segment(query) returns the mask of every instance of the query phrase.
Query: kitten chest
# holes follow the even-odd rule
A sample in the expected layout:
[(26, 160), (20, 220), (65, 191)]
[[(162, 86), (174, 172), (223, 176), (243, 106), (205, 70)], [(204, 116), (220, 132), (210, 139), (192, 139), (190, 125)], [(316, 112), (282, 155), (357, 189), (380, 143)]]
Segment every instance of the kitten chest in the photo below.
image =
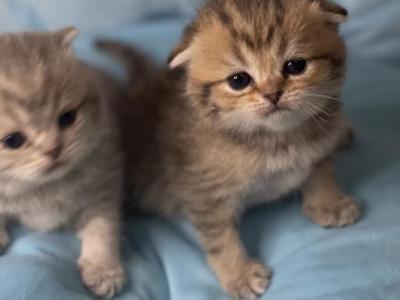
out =
[(277, 165), (281, 163), (279, 160), (265, 162), (265, 164), (254, 177), (249, 186), (245, 199), (246, 206), (250, 206), (261, 203), (274, 201), (300, 188), (309, 176), (312, 168), (312, 164), (297, 164), (296, 162), (290, 163), (290, 159), (288, 157), (283, 164), (282, 162), (283, 168), (278, 168)]
[(73, 216), (77, 214), (80, 208), (79, 204), (74, 201), (69, 201), (69, 199), (75, 199), (77, 196), (74, 190), (58, 189), (56, 191), (52, 190), (51, 192), (47, 193), (40, 192), (33, 190), (29, 193), (6, 199), (2, 199), (0, 202), (0, 213), (15, 219), (27, 226), (33, 229), (43, 231), (49, 231), (68, 224), (71, 220)]

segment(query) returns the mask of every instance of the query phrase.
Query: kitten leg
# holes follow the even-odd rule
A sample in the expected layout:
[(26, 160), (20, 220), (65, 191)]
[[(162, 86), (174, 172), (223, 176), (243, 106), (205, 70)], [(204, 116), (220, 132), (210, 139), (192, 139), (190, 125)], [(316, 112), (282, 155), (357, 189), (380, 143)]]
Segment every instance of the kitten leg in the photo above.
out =
[(331, 161), (325, 161), (316, 166), (314, 171), (306, 183), (302, 190), (303, 196), (303, 211), (307, 217), (316, 223), (324, 227), (341, 227), (350, 225), (356, 222), (360, 216), (360, 208), (356, 201), (342, 193), (336, 182), (334, 172), (334, 167)]
[(7, 232), (7, 227), (6, 229), (7, 222), (6, 218), (2, 216), (0, 216), (0, 254), (8, 245), (10, 241), (9, 236)]
[(78, 262), (84, 284), (95, 294), (98, 296), (110, 298), (120, 291), (125, 281), (125, 275), (120, 256), (120, 225), (119, 216), (110, 216), (106, 214), (97, 214), (90, 217), (86, 222), (79, 232), (82, 243), (81, 255)]
[(202, 210), (193, 210), (191, 214), (191, 218), (206, 251), (208, 264), (215, 273), (226, 292), (239, 299), (255, 299), (262, 295), (270, 284), (271, 272), (262, 264), (249, 258), (240, 240), (234, 217), (226, 212), (228, 208), (224, 206), (219, 209), (211, 206)]

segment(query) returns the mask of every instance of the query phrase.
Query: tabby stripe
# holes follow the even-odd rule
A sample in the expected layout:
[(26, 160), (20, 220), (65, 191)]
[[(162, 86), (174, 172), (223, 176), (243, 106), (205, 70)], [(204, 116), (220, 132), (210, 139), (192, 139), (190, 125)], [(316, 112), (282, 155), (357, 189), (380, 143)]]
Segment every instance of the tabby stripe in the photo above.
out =
[(245, 57), (242, 52), (240, 48), (237, 44), (235, 40), (233, 40), (231, 44), (232, 51), (236, 58), (241, 63), (245, 65), (246, 64), (246, 60)]
[(274, 2), (276, 13), (276, 22), (277, 26), (281, 26), (283, 24), (284, 16), (284, 8), (281, 2), (281, 0), (275, 0), (272, 2)]
[(209, 104), (210, 100), (211, 88), (212, 85), (208, 83), (206, 84), (204, 84), (201, 88), (201, 98), (200, 100), (201, 104), (205, 106)]
[(270, 25), (268, 29), (266, 40), (266, 44), (271, 44), (272, 41), (275, 33), (275, 27), (272, 25)]

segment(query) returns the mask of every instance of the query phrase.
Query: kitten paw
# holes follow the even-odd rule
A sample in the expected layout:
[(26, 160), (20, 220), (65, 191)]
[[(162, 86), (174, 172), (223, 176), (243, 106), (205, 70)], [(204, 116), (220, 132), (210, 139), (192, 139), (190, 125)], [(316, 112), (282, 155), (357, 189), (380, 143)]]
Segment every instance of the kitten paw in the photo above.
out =
[(4, 230), (0, 230), (0, 255), (3, 252), (8, 245), (10, 241), (8, 233)]
[(125, 282), (125, 273), (123, 268), (120, 264), (116, 264), (112, 265), (105, 263), (89, 261), (90, 260), (79, 260), (79, 266), (83, 282), (87, 288), (93, 292), (96, 296), (108, 298), (112, 297), (121, 290)]
[(348, 196), (344, 196), (344, 197), (337, 201), (323, 202), (322, 201), (323, 205), (311, 207), (312, 206), (306, 206), (303, 208), (305, 215), (309, 217), (313, 221), (323, 227), (343, 227), (351, 225), (357, 222), (360, 217), (360, 207), (358, 203), (354, 200)]
[(263, 264), (257, 262), (251, 261), (243, 265), (241, 269), (236, 271), (235, 274), (227, 274), (221, 281), (224, 288), (230, 295), (238, 299), (249, 300), (253, 300), (258, 298), (263, 295), (270, 284), (271, 279), (272, 275), (271, 271), (266, 268)]

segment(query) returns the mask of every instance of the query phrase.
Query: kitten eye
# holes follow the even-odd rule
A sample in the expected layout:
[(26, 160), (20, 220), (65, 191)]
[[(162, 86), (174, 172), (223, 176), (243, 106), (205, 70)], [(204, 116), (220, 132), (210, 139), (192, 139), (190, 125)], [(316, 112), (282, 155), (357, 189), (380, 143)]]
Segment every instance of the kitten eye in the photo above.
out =
[(22, 147), (26, 141), (26, 138), (24, 134), (20, 132), (15, 132), (8, 135), (2, 140), (4, 145), (8, 148), (14, 150), (18, 149)]
[(236, 91), (242, 90), (249, 86), (252, 82), (253, 80), (251, 76), (247, 73), (245, 72), (241, 72), (243, 73), (238, 73), (233, 75), (228, 78), (228, 83), (230, 87), (234, 90), (238, 90)]
[(58, 125), (60, 129), (65, 129), (69, 127), (75, 122), (77, 114), (77, 111), (75, 110), (70, 110), (60, 115), (58, 121)]
[(291, 60), (286, 62), (284, 65), (283, 71), (284, 75), (299, 75), (303, 73), (306, 69), (307, 65), (307, 61), (303, 59), (294, 59), (296, 60)]

